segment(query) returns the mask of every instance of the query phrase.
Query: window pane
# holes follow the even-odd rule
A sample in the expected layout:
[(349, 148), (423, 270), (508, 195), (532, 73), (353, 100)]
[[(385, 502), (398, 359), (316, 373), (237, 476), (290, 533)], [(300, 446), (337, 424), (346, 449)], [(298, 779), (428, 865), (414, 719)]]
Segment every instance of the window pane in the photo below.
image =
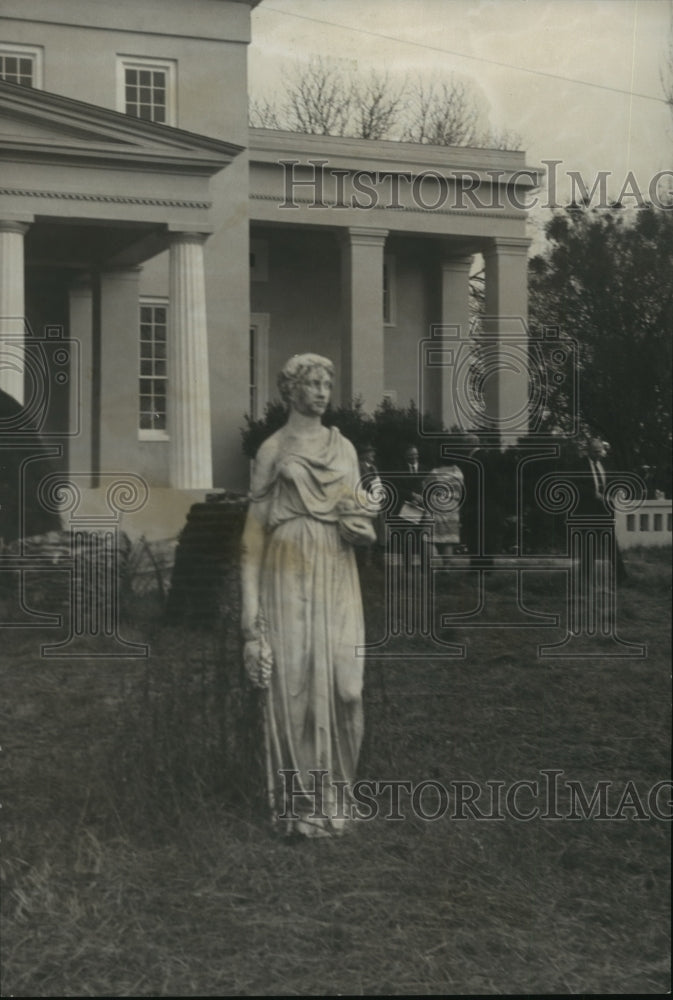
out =
[(165, 124), (169, 118), (167, 86), (170, 74), (165, 70), (155, 69), (149, 64), (146, 68), (138, 67), (134, 69), (125, 68), (125, 105), (126, 113), (147, 121), (154, 121)]
[(140, 316), (142, 321), (140, 325), (139, 359), (139, 428), (166, 430), (166, 424), (167, 367), (166, 356), (166, 333), (167, 307), (160, 305), (146, 304), (140, 306)]

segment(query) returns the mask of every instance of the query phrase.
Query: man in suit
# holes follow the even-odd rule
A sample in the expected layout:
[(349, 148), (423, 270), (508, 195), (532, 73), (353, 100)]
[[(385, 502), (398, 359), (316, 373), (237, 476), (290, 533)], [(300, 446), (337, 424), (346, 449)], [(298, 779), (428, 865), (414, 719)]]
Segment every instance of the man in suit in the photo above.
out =
[(586, 445), (584, 472), (589, 471), (591, 475), (580, 480), (580, 496), (577, 510), (582, 513), (602, 515), (606, 513), (603, 499), (607, 485), (607, 477), (602, 459), (606, 458), (607, 452), (604, 442), (597, 438), (591, 438)]
[(420, 462), (418, 446), (411, 444), (405, 449), (403, 462), (400, 467), (399, 471), (405, 473), (400, 479), (398, 491), (400, 498), (400, 509), (406, 502), (421, 507), (423, 502), (422, 498), (426, 469)]
[[(609, 444), (594, 436), (587, 442), (584, 461), (581, 471), (585, 474), (578, 480), (579, 498), (575, 513), (579, 514), (601, 516), (612, 520), (614, 525), (614, 515), (610, 516), (610, 509), (604, 502), (605, 493), (609, 482), (609, 478), (603, 463), (607, 456)], [(615, 569), (617, 583), (622, 583), (628, 578), (619, 546), (615, 540)]]
[(462, 467), (464, 481), (465, 499), (461, 513), (461, 539), (470, 555), (491, 557), (501, 552), (504, 544), (504, 526), (503, 495), (504, 489), (500, 474), (501, 457), (496, 450), (484, 448), (476, 434), (470, 433), (465, 436), (465, 443), (471, 446)]

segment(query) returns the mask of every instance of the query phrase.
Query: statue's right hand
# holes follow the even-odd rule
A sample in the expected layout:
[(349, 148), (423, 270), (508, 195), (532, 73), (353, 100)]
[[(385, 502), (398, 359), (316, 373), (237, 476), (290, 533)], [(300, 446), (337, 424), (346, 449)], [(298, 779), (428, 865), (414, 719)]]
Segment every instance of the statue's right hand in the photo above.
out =
[(271, 648), (263, 635), (258, 637), (246, 640), (243, 651), (243, 657), (246, 674), (251, 684), (257, 688), (264, 689), (268, 687), (270, 681), (273, 664), (273, 658)]

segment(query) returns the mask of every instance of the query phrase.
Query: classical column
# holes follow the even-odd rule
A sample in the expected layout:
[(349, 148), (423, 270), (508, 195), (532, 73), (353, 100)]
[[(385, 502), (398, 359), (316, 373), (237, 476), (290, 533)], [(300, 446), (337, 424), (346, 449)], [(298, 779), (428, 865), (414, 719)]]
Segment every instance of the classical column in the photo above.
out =
[(126, 470), (130, 455), (137, 454), (138, 443), (139, 357), (139, 292), (140, 268), (124, 266), (104, 269), (92, 275), (91, 408), (91, 469), (93, 473), (92, 485), (99, 486), (97, 475), (110, 469)]
[(442, 365), (440, 385), (441, 417), (443, 425), (449, 429), (455, 425), (466, 429), (472, 426), (470, 401), (467, 396), (467, 381), (465, 377), (469, 369), (470, 343), (469, 274), (473, 256), (443, 258), (441, 262), (441, 316), (442, 336), (446, 353), (445, 364)]
[(212, 487), (212, 462), (208, 351), (203, 246), (206, 236), (200, 233), (175, 233), (170, 243), (170, 293), (168, 349), (169, 371), (168, 424), (170, 439), (170, 485), (180, 489), (206, 489)]
[(388, 230), (351, 227), (345, 235), (342, 245), (342, 279), (344, 326), (342, 346), (342, 362), (343, 400), (346, 404), (356, 397), (361, 397), (366, 411), (372, 411), (382, 400), (384, 387), (383, 294), (383, 251)]
[(483, 384), (489, 430), (498, 434), (503, 445), (513, 444), (528, 432), (529, 382), (527, 320), (527, 253), (530, 242), (527, 238), (493, 238), (484, 251), (485, 267), (485, 311), (483, 327), (485, 336), (483, 358), (485, 367)]
[(24, 354), (25, 320), (24, 250), (24, 235), (28, 228), (28, 223), (19, 221), (0, 220), (0, 387), (20, 403), (24, 403)]

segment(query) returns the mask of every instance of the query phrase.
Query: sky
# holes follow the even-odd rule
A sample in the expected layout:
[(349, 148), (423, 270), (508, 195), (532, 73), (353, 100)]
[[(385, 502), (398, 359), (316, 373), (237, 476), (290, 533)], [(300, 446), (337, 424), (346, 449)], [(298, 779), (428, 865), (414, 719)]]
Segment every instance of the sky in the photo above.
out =
[[(252, 13), (252, 42), (249, 53), (250, 90), (253, 98), (274, 97), (290, 67), (314, 54), (338, 58), (349, 71), (385, 70), (400, 80), (422, 74), (441, 77), (453, 74), (472, 82), (494, 126), (521, 134), (529, 165), (538, 166), (549, 159), (562, 161), (555, 169), (558, 201), (566, 204), (570, 191), (569, 171), (578, 171), (590, 190), (598, 171), (609, 171), (608, 190), (610, 198), (622, 192), (630, 170), (644, 197), (656, 172), (673, 168), (673, 119), (663, 99), (662, 79), (671, 29), (673, 0), (264, 0)], [(545, 203), (544, 188), (538, 200)]]

